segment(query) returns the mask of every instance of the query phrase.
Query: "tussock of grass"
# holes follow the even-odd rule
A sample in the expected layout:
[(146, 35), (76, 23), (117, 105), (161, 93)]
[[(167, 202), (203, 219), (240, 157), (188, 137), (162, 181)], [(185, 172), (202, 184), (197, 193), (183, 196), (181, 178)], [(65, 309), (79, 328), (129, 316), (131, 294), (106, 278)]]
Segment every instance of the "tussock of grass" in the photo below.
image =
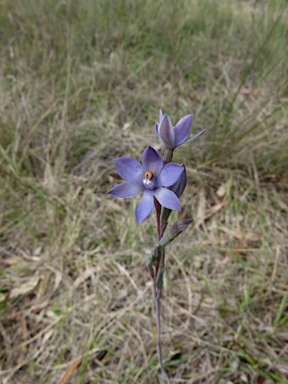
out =
[(159, 1), (46, 1), (2, 1), (0, 16), (0, 210), (0, 283), (0, 375), (2, 383), (160, 383), (155, 346), (155, 332), (151, 286), (145, 270), (145, 257), (153, 247), (155, 236), (152, 218), (138, 228), (134, 216), (135, 201), (113, 199), (104, 195), (119, 180), (113, 165), (113, 158), (126, 155), (138, 158), (148, 143), (160, 149), (153, 130), (159, 107), (170, 114), (173, 121), (188, 113), (194, 113), (194, 132), (206, 128), (206, 134), (191, 146), (182, 146), (175, 158), (187, 165), (189, 184), (183, 198), (183, 217), (195, 217), (196, 225), (186, 237), (169, 249), (167, 264), (167, 289), (162, 299), (163, 345), (167, 369), (174, 383), (256, 383), (265, 378), (265, 383), (286, 383), (288, 375), (287, 259), (288, 163), (287, 103), (288, 43), (287, 5), (285, 1), (182, 1), (164, 4)]

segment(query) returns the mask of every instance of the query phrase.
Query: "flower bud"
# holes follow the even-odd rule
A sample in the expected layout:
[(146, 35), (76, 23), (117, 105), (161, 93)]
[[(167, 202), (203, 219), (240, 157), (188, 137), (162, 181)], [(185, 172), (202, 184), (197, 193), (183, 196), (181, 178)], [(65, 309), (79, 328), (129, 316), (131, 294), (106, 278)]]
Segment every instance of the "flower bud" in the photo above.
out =
[(172, 190), (175, 193), (178, 198), (180, 198), (184, 191), (186, 187), (187, 183), (187, 177), (185, 165), (183, 164), (184, 163), (180, 164), (183, 168), (184, 169), (179, 178), (177, 182), (168, 189)]

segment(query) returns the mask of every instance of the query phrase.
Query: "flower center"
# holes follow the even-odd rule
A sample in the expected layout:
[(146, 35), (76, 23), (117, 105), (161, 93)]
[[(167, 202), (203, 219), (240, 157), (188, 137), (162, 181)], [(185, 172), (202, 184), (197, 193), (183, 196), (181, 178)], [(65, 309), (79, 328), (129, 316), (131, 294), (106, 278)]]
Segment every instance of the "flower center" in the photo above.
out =
[(143, 182), (144, 186), (148, 189), (153, 189), (155, 186), (155, 179), (153, 173), (151, 171), (147, 171), (144, 176)]

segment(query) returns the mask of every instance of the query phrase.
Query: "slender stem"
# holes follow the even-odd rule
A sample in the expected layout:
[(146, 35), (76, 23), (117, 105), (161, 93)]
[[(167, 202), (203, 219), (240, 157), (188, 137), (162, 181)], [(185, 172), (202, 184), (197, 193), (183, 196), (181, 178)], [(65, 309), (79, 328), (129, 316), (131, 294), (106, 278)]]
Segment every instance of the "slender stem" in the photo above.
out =
[[(162, 249), (159, 256), (160, 256), (155, 267), (150, 271), (150, 275), (153, 282), (153, 291), (155, 310), (156, 323), (157, 341), (156, 345), (157, 349), (158, 358), (161, 372), (167, 383), (167, 384), (171, 384), (170, 378), (169, 378), (168, 374), (164, 368), (163, 363), (162, 351), (161, 340), (161, 330), (160, 307), (161, 292), (162, 284), (162, 280), (159, 282), (157, 278), (159, 270), (159, 266), (164, 269), (165, 255), (164, 250)], [(155, 198), (154, 202), (156, 213), (157, 222), (158, 240), (160, 241), (162, 237), (167, 226), (162, 226), (160, 221), (161, 215), (161, 205)], [(162, 279), (162, 276), (160, 278)]]
[(159, 363), (162, 375), (165, 377), (167, 384), (171, 384), (170, 378), (169, 377), (163, 365), (162, 351), (161, 340), (161, 329), (160, 310), (160, 306), (161, 288), (157, 289), (156, 283), (156, 279), (154, 277), (153, 282), (153, 288), (154, 300), (156, 316), (157, 339), (157, 344), (156, 342), (157, 347), (157, 351)]
[(163, 234), (161, 234), (161, 225), (160, 221), (161, 215), (161, 211), (162, 207), (158, 201), (154, 197), (154, 204), (156, 212), (157, 225), (158, 239), (160, 241)]
[(171, 161), (173, 157), (173, 150), (167, 149), (165, 149), (164, 156), (163, 155), (164, 163), (165, 164), (171, 162)]

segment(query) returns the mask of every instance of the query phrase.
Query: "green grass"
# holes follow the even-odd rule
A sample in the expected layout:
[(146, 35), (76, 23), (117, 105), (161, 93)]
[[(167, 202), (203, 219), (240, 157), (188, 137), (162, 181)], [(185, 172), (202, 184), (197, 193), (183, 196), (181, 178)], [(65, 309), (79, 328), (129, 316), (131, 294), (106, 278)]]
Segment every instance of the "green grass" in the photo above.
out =
[[(182, 199), (183, 217), (194, 216), (196, 225), (167, 250), (167, 282), (162, 301), (164, 361), (173, 383), (255, 383), (263, 377), (266, 383), (286, 383), (288, 379), (287, 338), (287, 291), (288, 133), (287, 128), (288, 106), (288, 6), (286, 1), (245, 1), (181, 0), (176, 2), (111, 0), (58, 1), (2, 0), (0, 4), (0, 225), (0, 380), (4, 383), (161, 383), (156, 351), (152, 292), (144, 260), (155, 243), (154, 216), (138, 227), (134, 215), (136, 201), (106, 197), (107, 190), (119, 182), (112, 159), (125, 155), (140, 159), (143, 150), (148, 144), (160, 148), (153, 128), (160, 108), (169, 114), (173, 122), (190, 112), (194, 114), (194, 133), (206, 128), (205, 135), (192, 144), (181, 147), (175, 154), (176, 161), (186, 163), (189, 182)], [(216, 194), (224, 187), (224, 195)]]

